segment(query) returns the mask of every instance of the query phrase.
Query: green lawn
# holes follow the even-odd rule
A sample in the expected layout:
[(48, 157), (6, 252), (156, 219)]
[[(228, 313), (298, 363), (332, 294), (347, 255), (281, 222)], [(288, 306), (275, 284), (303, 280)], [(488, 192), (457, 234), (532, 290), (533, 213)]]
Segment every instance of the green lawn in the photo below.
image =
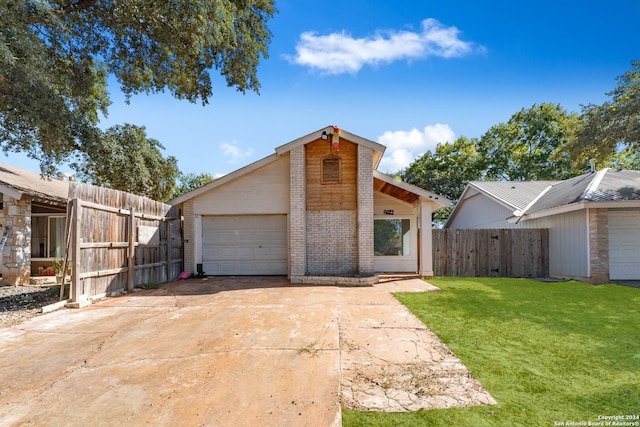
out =
[(598, 415), (640, 415), (640, 289), (613, 285), (594, 286), (576, 282), (546, 283), (523, 279), (483, 278), (437, 278), (428, 281), (442, 290), (436, 293), (403, 293), (395, 295), (449, 346), (499, 403), (495, 405), (404, 413), (383, 413), (343, 411), (343, 426), (552, 426), (570, 422), (599, 423)]

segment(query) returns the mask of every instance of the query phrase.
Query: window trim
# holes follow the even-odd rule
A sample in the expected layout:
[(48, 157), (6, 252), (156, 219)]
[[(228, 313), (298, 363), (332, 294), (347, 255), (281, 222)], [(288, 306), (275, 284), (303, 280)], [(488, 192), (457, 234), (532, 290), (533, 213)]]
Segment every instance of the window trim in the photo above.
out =
[[(50, 251), (51, 222), (51, 218), (62, 218), (66, 220), (66, 215), (58, 213), (53, 214), (43, 213), (36, 214), (32, 214), (31, 217), (33, 223), (33, 218), (41, 218), (43, 217), (47, 219), (46, 224), (46, 233), (44, 237), (45, 247), (45, 257), (35, 257), (31, 256), (31, 260), (39, 261), (48, 260), (53, 260), (58, 257), (52, 257)], [(31, 233), (30, 254), (33, 253), (33, 229), (31, 225)], [(64, 232), (60, 239), (64, 249)]]

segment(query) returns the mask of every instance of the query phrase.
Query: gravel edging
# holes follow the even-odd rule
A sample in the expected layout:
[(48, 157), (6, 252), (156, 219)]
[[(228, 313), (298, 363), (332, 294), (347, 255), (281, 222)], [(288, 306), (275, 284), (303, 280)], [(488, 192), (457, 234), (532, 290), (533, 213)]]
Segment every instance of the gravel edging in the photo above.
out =
[(0, 285), (0, 329), (12, 327), (22, 323), (34, 317), (42, 315), (42, 307), (55, 303), (59, 301), (59, 286), (4, 286)]

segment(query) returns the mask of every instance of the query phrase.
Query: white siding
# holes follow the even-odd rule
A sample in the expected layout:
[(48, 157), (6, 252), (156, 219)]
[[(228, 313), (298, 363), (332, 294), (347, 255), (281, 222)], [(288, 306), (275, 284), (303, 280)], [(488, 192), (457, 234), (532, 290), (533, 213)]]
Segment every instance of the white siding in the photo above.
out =
[(194, 199), (194, 208), (196, 215), (245, 214), (285, 214), (289, 212), (289, 157), (287, 156), (255, 171), (211, 190), (199, 196)]
[(417, 208), (410, 204), (399, 200), (393, 197), (375, 191), (374, 196), (374, 217), (380, 217), (384, 216), (384, 210), (394, 210), (394, 214), (399, 215), (417, 215)]
[(479, 193), (461, 201), (462, 205), (458, 208), (456, 215), (448, 225), (447, 228), (458, 228), (462, 229), (469, 228), (479, 229), (494, 228), (502, 229), (503, 228), (519, 228), (519, 225), (508, 223), (507, 218), (513, 216), (513, 211), (509, 209), (486, 196), (483, 194)]
[(527, 221), (523, 220), (518, 225), (523, 228), (549, 228), (549, 255), (550, 275), (560, 277), (589, 277), (589, 250), (587, 210), (579, 210), (566, 213)]

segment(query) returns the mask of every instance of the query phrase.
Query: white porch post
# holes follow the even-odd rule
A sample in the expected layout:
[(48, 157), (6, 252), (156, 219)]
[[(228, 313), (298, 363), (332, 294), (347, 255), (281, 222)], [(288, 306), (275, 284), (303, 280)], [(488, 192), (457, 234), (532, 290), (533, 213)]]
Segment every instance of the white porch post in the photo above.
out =
[(420, 246), (419, 273), (421, 277), (433, 277), (432, 238), (432, 210), (431, 203), (421, 199), (420, 204)]

